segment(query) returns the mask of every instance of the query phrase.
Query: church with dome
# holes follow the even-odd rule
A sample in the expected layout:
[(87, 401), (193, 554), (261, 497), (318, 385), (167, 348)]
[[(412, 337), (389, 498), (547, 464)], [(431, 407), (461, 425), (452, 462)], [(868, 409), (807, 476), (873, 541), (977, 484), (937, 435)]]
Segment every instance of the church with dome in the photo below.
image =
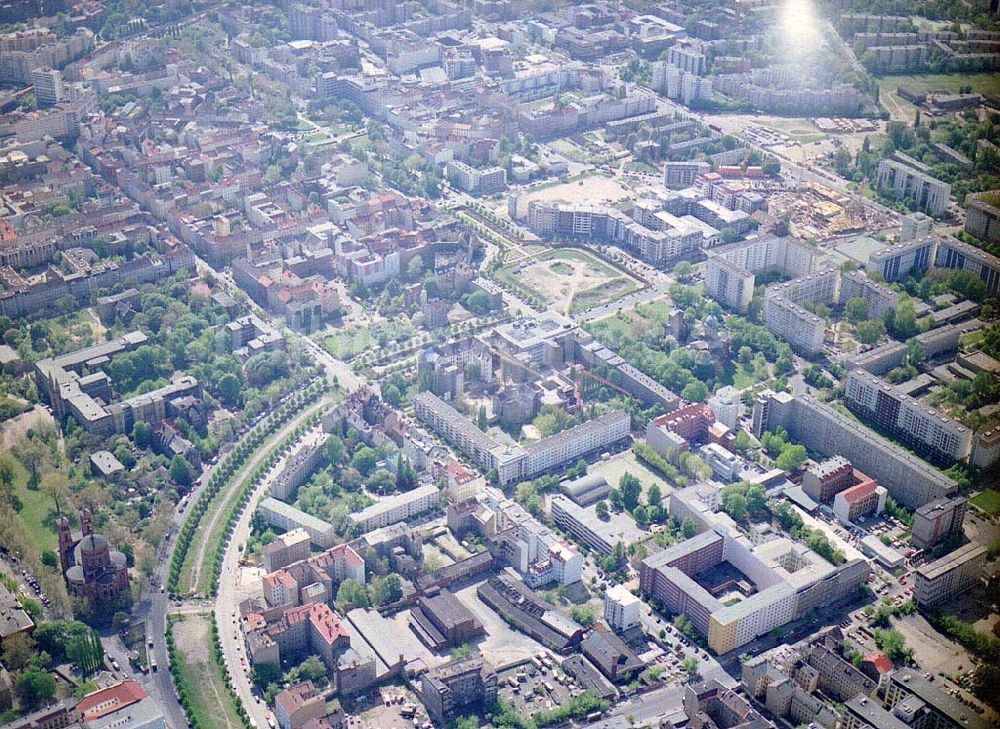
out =
[(104, 536), (93, 532), (92, 512), (83, 508), (79, 513), (81, 529), (79, 533), (72, 532), (67, 517), (60, 517), (57, 523), (59, 555), (68, 591), (71, 596), (88, 599), (99, 602), (116, 597), (129, 589), (129, 580), (126, 556), (122, 552), (111, 549), (108, 539)]

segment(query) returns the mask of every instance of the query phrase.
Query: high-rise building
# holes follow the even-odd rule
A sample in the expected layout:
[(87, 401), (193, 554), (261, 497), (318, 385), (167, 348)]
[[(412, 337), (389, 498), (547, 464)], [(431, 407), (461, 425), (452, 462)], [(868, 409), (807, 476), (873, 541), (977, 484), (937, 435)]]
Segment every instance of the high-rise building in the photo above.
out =
[(976, 542), (971, 542), (934, 561), (920, 566), (916, 572), (914, 597), (919, 604), (925, 606), (932, 606), (945, 601), (971, 588), (981, 578), (986, 560), (986, 548)]
[(606, 590), (604, 605), (604, 617), (609, 626), (617, 630), (624, 631), (639, 624), (640, 619), (641, 601), (623, 585), (616, 585)]
[(1000, 259), (981, 249), (958, 240), (952, 237), (939, 240), (935, 262), (936, 267), (970, 271), (981, 279), (986, 286), (987, 294), (992, 296), (1000, 292)]
[(728, 385), (718, 389), (715, 394), (708, 399), (707, 403), (718, 421), (735, 431), (737, 428), (744, 409), (741, 393), (735, 387)]
[(951, 192), (951, 185), (931, 176), (929, 166), (896, 152), (896, 158), (883, 160), (878, 167), (875, 185), (878, 190), (887, 193), (900, 200), (912, 200), (918, 208), (931, 215), (940, 215), (947, 209)]
[(932, 218), (921, 212), (917, 212), (902, 216), (901, 223), (901, 227), (900, 240), (906, 242), (922, 238), (930, 234), (933, 222)]
[(964, 518), (967, 508), (968, 499), (962, 495), (953, 497), (937, 499), (926, 504), (915, 510), (911, 534), (911, 542), (916, 549), (925, 549), (947, 539), (953, 535), (962, 533)]
[(993, 244), (1000, 243), (1000, 208), (996, 204), (999, 190), (986, 193), (972, 193), (966, 196), (967, 207), (965, 222), (965, 231), (975, 237)]
[(65, 90), (61, 72), (51, 68), (36, 68), (31, 73), (35, 96), (40, 106), (52, 106), (62, 101), (65, 97)]
[(907, 395), (888, 382), (865, 370), (857, 368), (849, 372), (843, 400), (851, 410), (891, 436), (898, 438), (932, 461), (949, 465), (955, 462), (968, 460), (972, 447), (972, 431), (957, 421)]
[(827, 456), (842, 454), (855, 466), (879, 482), (897, 502), (914, 509), (928, 502), (953, 492), (958, 488), (955, 481), (906, 450), (882, 437), (855, 419), (841, 413), (829, 405), (818, 401), (810, 395), (794, 396), (787, 393), (765, 392), (756, 399), (753, 415), (754, 434), (758, 436), (763, 432), (784, 428), (792, 441), (804, 445), (811, 451)]

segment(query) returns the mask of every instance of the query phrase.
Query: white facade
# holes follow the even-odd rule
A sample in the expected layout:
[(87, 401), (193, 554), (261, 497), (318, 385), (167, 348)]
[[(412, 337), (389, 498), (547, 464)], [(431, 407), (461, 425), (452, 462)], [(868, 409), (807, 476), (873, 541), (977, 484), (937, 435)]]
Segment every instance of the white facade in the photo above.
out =
[(641, 600), (622, 585), (616, 585), (606, 590), (604, 605), (604, 617), (609, 626), (616, 630), (623, 631), (639, 624), (640, 620)]

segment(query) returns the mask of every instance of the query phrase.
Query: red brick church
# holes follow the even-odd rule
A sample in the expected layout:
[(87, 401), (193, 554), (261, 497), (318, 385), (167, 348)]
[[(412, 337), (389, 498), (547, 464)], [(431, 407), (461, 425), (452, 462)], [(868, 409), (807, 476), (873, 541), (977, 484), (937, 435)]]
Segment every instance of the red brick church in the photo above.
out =
[(67, 517), (60, 517), (57, 524), (60, 561), (69, 595), (99, 601), (116, 597), (130, 588), (126, 556), (121, 552), (111, 549), (108, 538), (93, 532), (92, 513), (87, 509), (82, 509), (79, 513), (81, 532), (72, 533)]

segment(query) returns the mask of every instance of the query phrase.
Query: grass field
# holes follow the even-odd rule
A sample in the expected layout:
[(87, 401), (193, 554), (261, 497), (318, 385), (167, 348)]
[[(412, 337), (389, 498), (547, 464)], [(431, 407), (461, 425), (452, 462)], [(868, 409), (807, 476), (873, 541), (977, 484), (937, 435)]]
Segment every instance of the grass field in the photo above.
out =
[(591, 307), (611, 302), (642, 287), (641, 283), (621, 270), (604, 262), (584, 249), (566, 248), (562, 249), (545, 249), (526, 259), (518, 260), (503, 267), (496, 272), (496, 277), (511, 288), (524, 291), (546, 302), (548, 306), (563, 313), (574, 313)]
[(341, 332), (325, 337), (322, 343), (325, 349), (338, 359), (348, 359), (357, 355), (374, 345), (375, 341), (369, 329), (358, 327), (351, 327)]
[(1000, 514), (1000, 491), (992, 489), (987, 489), (974, 497), (970, 500), (975, 506), (992, 516)]
[(212, 653), (210, 623), (207, 615), (174, 615), (169, 616), (169, 630), (173, 638), (175, 649), (170, 657), (176, 668), (174, 674), (179, 694), (187, 699), (186, 709), (197, 727), (211, 727), (215, 729), (242, 729), (245, 725), (238, 713), (232, 695), (227, 689), (221, 668), (214, 659)]
[(966, 74), (897, 75), (887, 76), (878, 79), (879, 90), (881, 102), (892, 114), (894, 118), (911, 118), (915, 113), (916, 107), (908, 101), (899, 97), (896, 91), (898, 86), (903, 85), (923, 93), (936, 92), (957, 93), (962, 86), (971, 86), (973, 93), (984, 93), (1000, 94), (1000, 74), (988, 73)]
[[(14, 496), (20, 501), (21, 508), (17, 516), (34, 542), (35, 548), (39, 553), (46, 550), (55, 550), (58, 542), (53, 524), (55, 517), (55, 505), (51, 497), (43, 490), (31, 490), (27, 488), (28, 474), (22, 463), (15, 457), (9, 458), (14, 470), (14, 477), (12, 488)], [(43, 480), (47, 482), (57, 479), (67, 481), (65, 474), (57, 471), (48, 471), (43, 476)]]

